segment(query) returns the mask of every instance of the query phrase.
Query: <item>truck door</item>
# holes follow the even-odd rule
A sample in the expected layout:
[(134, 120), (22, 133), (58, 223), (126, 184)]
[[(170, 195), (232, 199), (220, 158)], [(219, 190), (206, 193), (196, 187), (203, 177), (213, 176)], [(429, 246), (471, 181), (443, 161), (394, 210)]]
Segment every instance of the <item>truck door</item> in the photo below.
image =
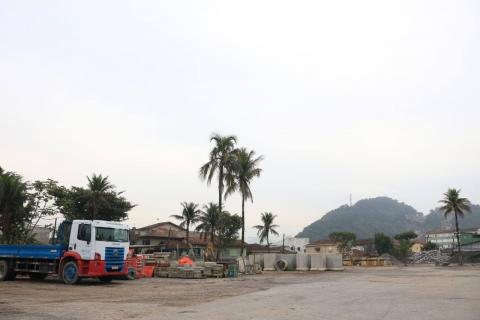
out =
[(77, 228), (75, 228), (75, 224), (72, 228), (69, 247), (70, 250), (73, 250), (79, 253), (82, 259), (87, 260), (93, 260), (92, 245), (92, 226), (88, 223), (83, 222), (79, 223)]

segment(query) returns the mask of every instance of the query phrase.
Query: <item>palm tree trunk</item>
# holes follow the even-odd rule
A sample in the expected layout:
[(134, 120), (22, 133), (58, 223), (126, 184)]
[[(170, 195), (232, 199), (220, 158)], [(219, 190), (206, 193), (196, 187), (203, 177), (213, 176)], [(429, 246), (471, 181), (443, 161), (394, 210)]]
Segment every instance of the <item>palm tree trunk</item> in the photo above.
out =
[(187, 247), (189, 244), (189, 224), (187, 221), (186, 230), (186, 237)]
[(456, 234), (457, 242), (459, 258), (459, 262), (462, 267), (463, 264), (463, 259), (461, 249), (460, 239), (459, 235), (459, 231), (458, 218), (456, 210), (455, 212), (455, 216)]
[(269, 254), (270, 252), (270, 245), (268, 231), (267, 233), (267, 250)]
[(223, 166), (220, 166), (219, 175), (219, 211), (222, 212), (222, 204), (223, 186)]
[(245, 220), (244, 205), (245, 199), (242, 193), (242, 229), (241, 246), (241, 255), (242, 257), (244, 253), (245, 241), (244, 243), (245, 237)]
[(96, 220), (95, 219), (97, 215), (97, 207), (96, 200), (94, 200), (93, 203), (93, 215), (92, 220)]

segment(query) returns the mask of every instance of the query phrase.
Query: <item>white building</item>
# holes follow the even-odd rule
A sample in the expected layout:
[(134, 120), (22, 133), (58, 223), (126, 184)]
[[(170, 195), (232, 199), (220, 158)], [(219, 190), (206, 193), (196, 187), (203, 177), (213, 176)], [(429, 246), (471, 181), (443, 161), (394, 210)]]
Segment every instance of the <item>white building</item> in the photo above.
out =
[[(309, 244), (309, 238), (297, 238), (293, 236), (285, 236), (284, 243), (285, 249), (295, 253), (297, 252), (301, 252), (301, 253), (305, 252), (305, 246)], [(271, 244), (278, 246), (282, 246), (283, 244), (283, 240), (280, 240)]]
[[(438, 249), (446, 249), (444, 250), (450, 249), (450, 250), (457, 247), (457, 241), (455, 231), (455, 229), (451, 229), (449, 230), (440, 230), (430, 231), (426, 232), (425, 237), (426, 242), (431, 242), (437, 245)], [(475, 231), (478, 229), (464, 229), (458, 230), (461, 232), (468, 232)]]

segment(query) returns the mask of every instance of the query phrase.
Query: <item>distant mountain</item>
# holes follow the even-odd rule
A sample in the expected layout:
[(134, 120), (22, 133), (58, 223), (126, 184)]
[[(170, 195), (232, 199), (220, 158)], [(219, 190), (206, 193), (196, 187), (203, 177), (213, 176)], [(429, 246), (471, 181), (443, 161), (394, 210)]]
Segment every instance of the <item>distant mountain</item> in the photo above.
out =
[[(451, 226), (451, 218), (447, 221), (443, 218), (443, 213), (433, 210), (426, 216), (416, 210), (412, 207), (408, 205), (387, 197), (380, 197), (376, 198), (360, 200), (352, 206), (345, 205), (329, 212), (319, 219), (303, 229), (296, 237), (308, 237), (312, 241), (323, 239), (327, 239), (329, 234), (336, 231), (347, 231), (355, 233), (358, 239), (365, 238), (372, 238), (376, 232), (381, 232), (393, 236), (401, 232), (412, 230), (420, 234), (428, 230), (439, 229)], [(464, 219), (460, 219), (460, 224), (461, 228), (467, 228), (480, 227), (480, 206), (474, 205), (471, 214), (467, 214)]]
[[(451, 214), (448, 219), (445, 219), (444, 215), (445, 214), (438, 209), (434, 209), (436, 210), (431, 210), (429, 214), (425, 217), (424, 226), (424, 230), (435, 230), (447, 228), (455, 228), (455, 223), (454, 218)], [(480, 205), (472, 205), (472, 213), (466, 213), (463, 218), (459, 218), (459, 225), (460, 229), (476, 228), (480, 228)]]

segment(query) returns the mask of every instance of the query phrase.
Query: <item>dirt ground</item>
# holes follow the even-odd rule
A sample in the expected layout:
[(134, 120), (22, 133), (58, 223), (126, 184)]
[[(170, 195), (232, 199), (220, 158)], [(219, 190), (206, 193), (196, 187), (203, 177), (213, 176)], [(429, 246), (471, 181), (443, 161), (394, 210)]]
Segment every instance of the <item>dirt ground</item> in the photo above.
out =
[(382, 268), (348, 268), (343, 272), (303, 272), (269, 273), (253, 276), (244, 276), (234, 279), (205, 279), (197, 280), (152, 278), (133, 281), (115, 281), (110, 284), (104, 284), (94, 280), (87, 280), (76, 286), (69, 286), (51, 277), (41, 281), (32, 281), (27, 278), (20, 278), (13, 282), (0, 282), (0, 320), (36, 319), (228, 319), (291, 319), (292, 314), (299, 319), (310, 317), (326, 319), (361, 319), (363, 314), (368, 319), (401, 319), (410, 311), (414, 310), (413, 319), (449, 319), (454, 316), (459, 319), (480, 319), (480, 266), (450, 267), (423, 266), (403, 268), (394, 267)]

